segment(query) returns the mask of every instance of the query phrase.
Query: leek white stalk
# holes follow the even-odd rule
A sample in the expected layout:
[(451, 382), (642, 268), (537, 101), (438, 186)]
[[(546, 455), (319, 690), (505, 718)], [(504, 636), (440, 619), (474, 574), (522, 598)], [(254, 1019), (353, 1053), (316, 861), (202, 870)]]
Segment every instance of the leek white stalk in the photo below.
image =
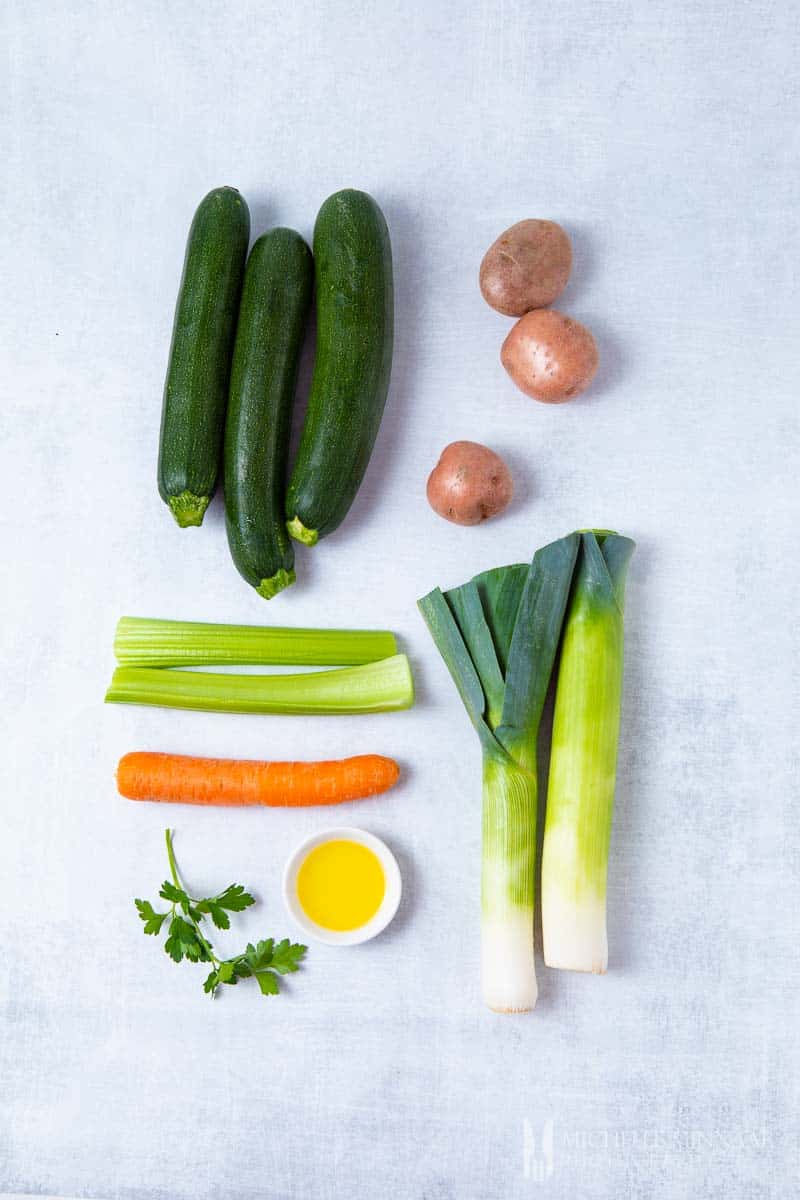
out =
[(481, 973), (483, 1000), (492, 1009), (505, 1014), (533, 1009), (537, 996), (533, 943), (537, 783), (536, 776), (536, 741), (541, 714), (560, 637), (579, 540), (574, 533), (538, 551), (530, 565), (516, 565), (483, 573), (462, 586), (445, 593), (436, 588), (418, 604), (481, 741), (483, 756), (483, 820)]
[(566, 620), (556, 690), (542, 866), (542, 918), (544, 959), (549, 966), (604, 974), (608, 960), (606, 917), (607, 866), (614, 798), (623, 673), (623, 608), (626, 571), (635, 543), (614, 534), (583, 532)]
[(538, 992), (535, 970), (533, 940), (537, 784), (535, 762), (531, 771), (517, 765), (511, 757), (486, 749), (483, 756), (483, 794), (481, 900), (481, 983), (483, 1000), (491, 1010), (507, 1013), (528, 1011), (535, 1006)]

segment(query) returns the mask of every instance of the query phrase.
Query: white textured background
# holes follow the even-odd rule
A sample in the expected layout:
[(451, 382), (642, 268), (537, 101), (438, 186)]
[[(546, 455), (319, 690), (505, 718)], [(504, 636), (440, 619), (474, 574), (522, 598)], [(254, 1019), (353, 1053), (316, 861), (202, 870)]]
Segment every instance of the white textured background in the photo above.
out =
[[(520, 1197), (788, 1197), (798, 1185), (798, 899), (797, 736), (798, 216), (798, 19), (793, 2), (531, 2), (119, 3), (12, 1), (3, 5), (2, 208), (2, 715), (0, 1187), (11, 1193), (151, 1200), (276, 1197), (510, 1200)], [(240, 581), (229, 561), (219, 500), (200, 531), (179, 532), (156, 494), (155, 462), (162, 381), (186, 229), (199, 197), (221, 183), (236, 184), (250, 201), (254, 231), (289, 222), (309, 236), (319, 203), (342, 185), (369, 189), (386, 211), (396, 255), (397, 335), (392, 394), (373, 463), (346, 526), (298, 564), (299, 585), (267, 607)], [(611, 969), (605, 980), (541, 971), (537, 1013), (508, 1020), (484, 1012), (478, 994), (479, 753), (477, 743), (413, 605), (416, 596), (492, 565), (527, 558), (543, 541), (585, 524), (619, 527), (639, 541), (629, 586), (625, 711), (610, 886)], [(291, 932), (278, 885), (287, 852), (330, 813), (162, 811), (121, 802), (112, 783), (117, 755), (135, 747), (262, 757), (388, 751), (407, 768), (402, 788), (340, 814), (388, 838), (401, 858), (407, 892), (399, 919), (380, 941), (348, 952), (317, 946), (282, 998), (264, 1001), (246, 985), (212, 1003), (201, 994), (202, 968), (176, 967), (141, 933), (131, 898), (155, 893), (164, 873), (162, 830), (169, 819), (187, 879), (201, 889), (241, 879), (261, 900), (243, 924), (248, 935)], [(210, 716), (102, 706), (115, 620), (121, 612), (203, 619), (387, 626), (398, 631), (414, 660), (420, 699), (410, 714), (335, 720)], [(475, 283), (481, 253), (509, 222), (531, 215), (561, 219), (574, 238), (576, 270), (561, 305), (597, 332), (604, 366), (590, 394), (562, 408), (540, 407), (515, 391), (497, 361), (507, 321), (484, 306)], [(497, 523), (464, 531), (436, 519), (424, 501), (424, 481), (443, 444), (458, 437), (486, 441), (510, 459), (519, 499)], [(554, 1173), (544, 1186), (532, 1178), (546, 1122), (553, 1121)]]

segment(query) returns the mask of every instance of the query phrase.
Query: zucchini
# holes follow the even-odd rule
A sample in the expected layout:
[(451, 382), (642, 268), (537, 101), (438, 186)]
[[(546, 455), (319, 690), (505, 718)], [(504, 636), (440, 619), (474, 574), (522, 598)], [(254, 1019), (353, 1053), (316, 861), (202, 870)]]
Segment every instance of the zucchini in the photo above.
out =
[(391, 249), (387, 225), (377, 203), (363, 191), (343, 190), (326, 199), (317, 217), (313, 238), (317, 312), (317, 344), (310, 396), (301, 438), (286, 497), (287, 526), (292, 537), (310, 546), (337, 528), (347, 514), (364, 476), (382, 417), (390, 379), (393, 335), (393, 297)]
[(249, 235), (249, 211), (241, 194), (230, 186), (213, 190), (201, 201), (191, 225), (176, 308), (171, 348), (163, 401), (158, 470), (159, 493), (181, 527), (201, 525), (220, 473), (227, 393), (237, 315)]
[(233, 560), (242, 577), (267, 600), (294, 581), (294, 551), (283, 518), (287, 455), (291, 423), (291, 413), (304, 330), (313, 288), (313, 263), (310, 249), (297, 232), (277, 227), (256, 240), (246, 265), (232, 364), (224, 444), (224, 482), (227, 536)]

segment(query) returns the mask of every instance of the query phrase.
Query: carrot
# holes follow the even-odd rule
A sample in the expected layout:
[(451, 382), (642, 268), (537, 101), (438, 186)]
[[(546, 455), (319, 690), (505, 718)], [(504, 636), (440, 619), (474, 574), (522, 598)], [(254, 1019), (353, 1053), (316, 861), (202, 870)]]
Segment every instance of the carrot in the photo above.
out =
[(228, 806), (258, 805), (295, 807), (334, 804), (377, 794), (392, 788), (399, 776), (399, 766), (393, 759), (377, 755), (365, 755), (321, 762), (268, 762), (206, 758), (147, 752), (133, 752), (122, 757), (117, 768), (117, 783), (120, 794), (132, 800)]

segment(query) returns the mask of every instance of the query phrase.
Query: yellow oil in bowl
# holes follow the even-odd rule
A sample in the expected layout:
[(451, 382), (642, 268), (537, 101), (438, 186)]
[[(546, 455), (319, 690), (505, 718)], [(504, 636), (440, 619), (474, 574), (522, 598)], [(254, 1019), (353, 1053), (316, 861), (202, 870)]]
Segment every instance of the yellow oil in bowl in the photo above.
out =
[(333, 931), (351, 931), (366, 925), (377, 913), (383, 901), (386, 889), (386, 881), (382, 864), (375, 853), (365, 845), (344, 838), (324, 842), (311, 849), (301, 864), (297, 875), (296, 890), (299, 903), (308, 918), (323, 928)]

